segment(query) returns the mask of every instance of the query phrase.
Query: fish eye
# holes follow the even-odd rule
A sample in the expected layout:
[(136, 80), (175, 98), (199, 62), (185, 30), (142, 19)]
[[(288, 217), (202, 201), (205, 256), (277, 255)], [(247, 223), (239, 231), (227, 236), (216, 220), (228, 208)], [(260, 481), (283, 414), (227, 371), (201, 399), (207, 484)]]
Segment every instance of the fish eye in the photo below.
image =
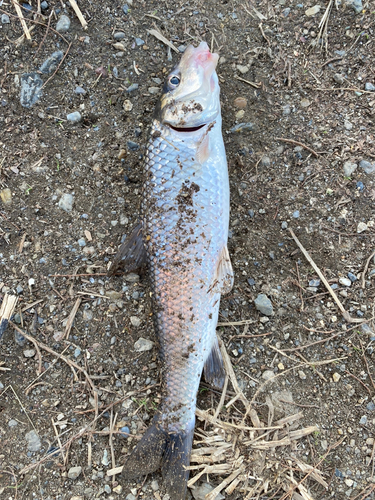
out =
[(180, 77), (176, 75), (172, 75), (169, 80), (169, 83), (171, 87), (177, 87), (179, 85), (180, 81)]

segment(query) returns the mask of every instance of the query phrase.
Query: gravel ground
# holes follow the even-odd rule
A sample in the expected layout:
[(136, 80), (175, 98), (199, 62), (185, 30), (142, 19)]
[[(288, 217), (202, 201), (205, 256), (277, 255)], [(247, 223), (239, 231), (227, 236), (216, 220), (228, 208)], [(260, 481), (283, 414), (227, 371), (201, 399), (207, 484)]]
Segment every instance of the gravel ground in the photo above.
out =
[[(69, 3), (42, 1), (42, 18), (35, 0), (23, 10), (33, 40), (24, 41), (22, 27), (11, 2), (0, 5), (0, 301), (8, 292), (19, 296), (13, 320), (18, 329), (36, 338), (37, 344), (28, 341), (9, 326), (0, 345), (0, 498), (78, 500), (95, 498), (162, 499), (161, 478), (158, 474), (130, 483), (106, 475), (108, 470), (120, 465), (146, 428), (158, 405), (160, 375), (156, 341), (153, 333), (147, 276), (131, 275), (106, 278), (107, 269), (119, 245), (137, 221), (142, 187), (142, 160), (152, 115), (164, 78), (188, 44), (206, 40), (220, 55), (218, 70), (221, 87), (224, 141), (226, 145), (231, 186), (230, 252), (236, 279), (232, 293), (222, 299), (219, 333), (230, 359), (239, 388), (230, 385), (219, 418), (223, 425), (210, 425), (208, 419), (218, 406), (221, 396), (202, 383), (197, 402), (204, 415), (197, 423), (197, 441), (220, 435), (223, 443), (232, 443), (223, 463), (231, 464), (229, 469), (202, 475), (189, 494), (198, 499), (239, 467), (239, 456), (244, 466), (232, 491), (223, 488), (217, 499), (375, 499), (374, 453), (375, 393), (374, 345), (375, 213), (375, 147), (374, 128), (375, 90), (374, 54), (375, 16), (373, 3), (348, 2), (332, 8), (321, 39), (319, 24), (327, 5), (289, 1), (137, 1), (79, 2), (79, 7), (89, 25), (85, 31)], [(314, 432), (285, 446), (266, 446), (262, 452), (246, 442), (262, 434), (247, 435), (238, 425), (270, 425), (298, 413), (299, 429), (315, 428)], [(296, 465), (299, 461), (321, 470), (323, 482)], [(291, 228), (327, 282), (327, 286), (296, 243)], [(163, 34), (174, 50), (154, 36), (151, 29)], [(240, 388), (246, 399), (229, 403)], [(337, 294), (342, 310), (328, 291), (328, 285)], [(250, 401), (254, 412), (244, 417)]]

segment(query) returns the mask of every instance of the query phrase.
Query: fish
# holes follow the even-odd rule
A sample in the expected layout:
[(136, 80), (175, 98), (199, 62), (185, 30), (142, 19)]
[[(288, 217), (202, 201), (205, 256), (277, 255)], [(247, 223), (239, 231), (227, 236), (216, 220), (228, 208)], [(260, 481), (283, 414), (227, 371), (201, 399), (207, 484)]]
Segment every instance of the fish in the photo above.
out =
[(120, 248), (111, 266), (109, 275), (121, 267), (128, 272), (147, 263), (151, 289), (154, 324), (159, 344), (162, 367), (162, 397), (160, 406), (151, 424), (124, 464), (122, 475), (127, 480), (162, 469), (164, 490), (172, 500), (185, 500), (195, 422), (196, 399), (202, 372), (207, 382), (218, 389), (223, 387), (225, 372), (216, 332), (221, 295), (229, 292), (233, 284), (233, 271), (227, 247), (230, 209), (228, 168), (223, 140), (219, 82), (216, 70), (219, 55), (211, 52), (204, 41), (197, 47), (188, 45), (179, 63), (169, 74), (165, 82), (160, 100), (156, 106), (144, 162), (144, 181), (140, 222)]

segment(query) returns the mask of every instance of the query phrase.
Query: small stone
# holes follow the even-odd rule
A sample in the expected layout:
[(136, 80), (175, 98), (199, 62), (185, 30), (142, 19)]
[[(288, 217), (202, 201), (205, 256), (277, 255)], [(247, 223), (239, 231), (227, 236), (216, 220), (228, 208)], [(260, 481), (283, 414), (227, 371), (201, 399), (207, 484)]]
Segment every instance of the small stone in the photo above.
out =
[(351, 176), (355, 171), (357, 168), (357, 164), (349, 161), (347, 162), (345, 162), (343, 166), (344, 174), (345, 177), (351, 177)]
[(74, 91), (75, 93), (79, 95), (83, 95), (86, 94), (86, 90), (83, 88), (79, 86), (77, 86)]
[(283, 112), (282, 110), (284, 116), (287, 116), (291, 114), (291, 106), (288, 104), (287, 104), (282, 107)]
[(339, 283), (344, 286), (349, 287), (351, 286), (352, 282), (350, 279), (344, 277), (340, 277), (339, 279)]
[(305, 15), (308, 16), (313, 16), (319, 12), (321, 8), (321, 6), (320, 5), (316, 5), (312, 7), (305, 11)]
[(255, 300), (254, 302), (257, 310), (263, 314), (267, 316), (271, 316), (273, 313), (273, 307), (271, 302), (269, 298), (264, 294), (259, 294)]
[(63, 14), (59, 19), (56, 25), (56, 31), (63, 33), (68, 31), (71, 23), (69, 17)]
[(23, 354), (25, 358), (31, 358), (35, 356), (36, 352), (34, 349), (30, 349), (23, 351)]
[(21, 77), (21, 89), (20, 102), (23, 107), (29, 108), (39, 100), (42, 94), (42, 89), (43, 82), (38, 73), (34, 72), (29, 73), (24, 73)]
[(277, 366), (279, 370), (284, 370), (285, 368), (284, 364), (280, 362)]
[(298, 374), (301, 380), (306, 380), (307, 377), (306, 376), (305, 371), (304, 373), (301, 369), (299, 372), (298, 370)]
[(129, 5), (125, 4), (124, 4), (122, 8), (124, 14), (127, 15), (129, 11)]
[(121, 32), (116, 32), (113, 36), (114, 39), (118, 41), (123, 40), (125, 37), (125, 33)]
[(369, 402), (366, 406), (366, 407), (369, 411), (373, 411), (375, 410), (375, 406), (374, 402), (370, 401), (372, 402)]
[(360, 420), (359, 423), (361, 425), (365, 425), (367, 424), (367, 420), (368, 420), (366, 415), (363, 415)]
[(353, 282), (357, 281), (357, 277), (352, 273), (350, 272), (349, 271), (347, 275), (351, 282)]
[(340, 85), (343, 85), (345, 83), (345, 79), (343, 75), (338, 73), (336, 73), (333, 77), (334, 81)]
[(82, 116), (81, 116), (80, 112), (76, 111), (67, 115), (66, 119), (72, 123), (77, 123), (81, 121)]
[(137, 500), (135, 496), (131, 493), (130, 493), (126, 496), (125, 500)]
[(108, 453), (107, 449), (104, 449), (103, 456), (101, 463), (105, 466), (108, 466), (110, 462), (109, 463)]
[(12, 201), (12, 197), (11, 190), (8, 188), (6, 188), (0, 191), (0, 198), (4, 205), (10, 205)]
[(271, 370), (265, 370), (262, 374), (262, 378), (265, 380), (269, 380), (273, 378), (274, 378), (275, 375), (273, 371)]
[(148, 90), (149, 93), (154, 95), (159, 93), (160, 92), (160, 88), (158, 87), (149, 87)]
[(135, 283), (140, 281), (140, 276), (134, 273), (130, 273), (124, 276), (125, 281), (132, 283)]
[(254, 124), (250, 122), (246, 122), (248, 123), (241, 123), (236, 125), (230, 129), (230, 132), (233, 133), (241, 133), (247, 131), (252, 131), (254, 128)]
[(352, 130), (353, 126), (353, 125), (350, 121), (346, 120), (344, 120), (344, 128), (347, 130)]
[(145, 44), (143, 43), (145, 43), (143, 39), (136, 37), (135, 40), (137, 46), (141, 46)]
[(71, 212), (73, 208), (74, 201), (74, 197), (72, 194), (64, 193), (58, 203), (59, 208), (60, 208), (67, 212)]
[(82, 467), (81, 466), (77, 466), (75, 467), (71, 467), (68, 472), (68, 478), (74, 480), (78, 478), (82, 471)]
[(29, 451), (34, 452), (38, 452), (41, 448), (41, 442), (39, 437), (35, 430), (30, 430), (25, 436), (26, 439), (28, 443), (27, 446)]
[(105, 484), (104, 488), (104, 492), (108, 494), (112, 493), (111, 492), (111, 489), (109, 485), (107, 484)]
[(153, 491), (158, 491), (159, 489), (159, 485), (157, 480), (153, 480), (151, 483), (151, 487)]
[(86, 242), (84, 238), (80, 238), (77, 242), (80, 247), (84, 247), (86, 246)]
[(285, 221), (284, 220), (281, 224), (281, 228), (283, 229), (287, 229), (288, 227), (288, 223)]
[(344, 480), (346, 481), (344, 481), (347, 486), (349, 487), (353, 486), (354, 482), (352, 479), (348, 478), (346, 479)]
[(240, 109), (242, 109), (246, 108), (247, 104), (247, 99), (243, 97), (237, 97), (234, 101), (234, 106)]
[(363, 160), (359, 163), (360, 168), (362, 168), (365, 172), (367, 174), (371, 174), (375, 173), (375, 163), (373, 164), (370, 163), (370, 162)]
[(271, 166), (271, 159), (267, 156), (263, 156), (261, 159), (260, 163), (262, 166), (267, 168)]
[(132, 151), (137, 151), (139, 149), (140, 145), (134, 142), (129, 140), (128, 142), (127, 140), (127, 147)]
[(359, 222), (357, 226), (357, 233), (361, 233), (367, 230), (368, 229), (368, 225), (367, 224), (363, 222)]
[(136, 352), (143, 352), (151, 350), (153, 348), (154, 342), (151, 341), (147, 339), (145, 339), (141, 337), (135, 342), (134, 347)]
[(18, 423), (16, 420), (12, 419), (10, 421), (9, 419), (8, 425), (10, 428), (15, 427), (19, 424)]
[(133, 105), (131, 101), (129, 100), (125, 100), (123, 104), (123, 107), (124, 111), (128, 112), (132, 110), (133, 109)]
[(314, 279), (309, 281), (309, 286), (312, 287), (319, 287), (321, 282), (319, 279)]
[(75, 347), (74, 353), (74, 357), (77, 358), (81, 355), (81, 349), (77, 347), (76, 349)]
[(249, 70), (250, 69), (249, 66), (241, 65), (237, 65), (237, 67), (238, 71), (242, 74), (246, 74)]
[(139, 85), (140, 84), (135, 83), (131, 84), (127, 89), (128, 94), (129, 93), (134, 91), (138, 89)]
[(299, 218), (300, 214), (300, 213), (297, 209), (294, 213), (293, 211), (293, 215), (292, 213), (293, 218)]
[(345, 0), (344, 3), (348, 6), (352, 8), (357, 14), (361, 13), (363, 9), (362, 1), (360, 0)]
[(42, 2), (41, 3), (41, 9), (43, 10), (47, 10), (49, 6), (50, 5), (46, 2), (48, 1), (44, 1)]
[(301, 100), (301, 106), (304, 108), (308, 107), (312, 104), (311, 103), (308, 99), (305, 98)]
[(365, 90), (368, 91), (375, 91), (375, 85), (374, 85), (371, 83), (367, 82), (365, 85)]
[(38, 70), (44, 74), (50, 74), (54, 72), (59, 64), (63, 58), (64, 54), (62, 51), (55, 51), (51, 56), (46, 59), (40, 67)]
[(336, 383), (339, 382), (340, 378), (341, 380), (341, 376), (340, 374), (336, 372), (337, 373), (334, 373), (332, 377), (334, 382)]
[(114, 487), (112, 491), (117, 494), (120, 495), (122, 492), (122, 485), (118, 484), (120, 485), (118, 485), (115, 487)]
[(8, 15), (6, 14), (2, 14), (1, 19), (1, 24), (8, 24), (10, 23), (10, 19)]

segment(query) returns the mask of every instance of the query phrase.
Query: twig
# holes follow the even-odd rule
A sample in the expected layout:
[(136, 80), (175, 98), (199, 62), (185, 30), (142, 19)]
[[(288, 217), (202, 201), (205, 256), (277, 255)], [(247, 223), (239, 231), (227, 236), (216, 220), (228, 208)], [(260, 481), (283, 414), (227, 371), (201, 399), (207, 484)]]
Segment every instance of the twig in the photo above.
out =
[(298, 263), (297, 261), (296, 264), (297, 276), (299, 285), (299, 289), (301, 304), (301, 312), (305, 311), (304, 310), (304, 304), (302, 292), (303, 289), (300, 283), (300, 277)]
[(1, 397), (8, 389), (12, 389), (11, 390), (13, 393), (18, 402), (31, 425), (36, 432), (37, 432), (32, 420), (30, 418), (27, 411), (23, 405), (17, 394), (14, 389), (12, 385), (8, 385), (0, 394)]
[(232, 365), (230, 359), (223, 342), (220, 339), (219, 343), (220, 345), (220, 349), (223, 359), (224, 365), (226, 372), (230, 379), (237, 396), (241, 399), (245, 406), (248, 404), (248, 401), (244, 395), (238, 384)]
[(166, 38), (157, 30), (155, 29), (150, 29), (152, 30), (147, 30), (149, 34), (150, 34), (168, 46), (177, 53), (179, 53), (179, 50)]
[(355, 375), (351, 373), (347, 370), (344, 371), (348, 374), (348, 375), (352, 377), (356, 380), (367, 390), (370, 395), (371, 397), (372, 395), (370, 389), (357, 377)]
[(88, 25), (81, 12), (75, 0), (69, 0), (71, 6), (75, 12), (83, 28), (84, 29), (86, 30)]
[(369, 257), (367, 260), (362, 273), (361, 280), (361, 286), (363, 290), (365, 287), (365, 278), (369, 264), (371, 260), (375, 255), (375, 250)]
[(333, 62), (335, 62), (343, 59), (343, 57), (335, 57), (333, 58), (332, 58), (326, 61), (326, 62), (321, 65), (321, 69), (327, 65)]
[(236, 75), (234, 77), (235, 79), (245, 83), (257, 89), (259, 89), (261, 87), (261, 83), (258, 84), (244, 79), (243, 78)]
[(75, 317), (82, 300), (80, 296), (79, 298), (77, 298), (75, 303), (69, 316), (67, 321), (65, 330), (63, 338), (67, 339), (69, 336)]
[(314, 90), (325, 91), (350, 91), (359, 92), (363, 94), (370, 94), (374, 95), (374, 92), (372, 91), (368, 91), (357, 88), (345, 88), (339, 87), (341, 88), (317, 88)]
[(14, 7), (16, 11), (26, 37), (29, 40), (31, 40), (31, 36), (28, 28), (26, 24), (24, 16), (23, 16), (21, 8), (19, 4), (16, 0), (12, 0)]
[(59, 445), (60, 451), (63, 458), (63, 461), (65, 467), (67, 462), (67, 457), (64, 452), (64, 449), (61, 442), (59, 434), (54, 421), (53, 418), (51, 418), (52, 424), (56, 437), (57, 441)]
[(263, 30), (263, 27), (261, 22), (258, 26), (260, 30), (263, 37), (266, 41), (269, 46), (271, 45), (271, 43), (267, 36), (265, 34)]
[(315, 157), (318, 157), (318, 153), (317, 153), (312, 149), (308, 146), (298, 141), (295, 141), (295, 140), (278, 137), (276, 137), (275, 140), (281, 141), (287, 143), (293, 144), (299, 146), (300, 146), (312, 153)]
[(350, 317), (350, 315), (345, 309), (338, 298), (334, 291), (330, 286), (328, 282), (320, 270), (310, 256), (298, 239), (292, 229), (288, 228), (291, 235), (298, 246), (309, 263), (314, 269), (324, 284), (341, 311), (344, 318), (348, 323), (363, 323), (365, 320)]
[(0, 309), (0, 340), (8, 325), (10, 319), (16, 306), (18, 301), (18, 296), (12, 295), (5, 293)]
[(37, 50), (36, 51), (34, 55), (33, 59), (35, 59), (45, 40), (47, 36), (50, 26), (51, 19), (54, 11), (52, 9), (51, 12), (49, 16), (48, 17), (48, 21), (46, 31), (43, 38), (40, 43)]

